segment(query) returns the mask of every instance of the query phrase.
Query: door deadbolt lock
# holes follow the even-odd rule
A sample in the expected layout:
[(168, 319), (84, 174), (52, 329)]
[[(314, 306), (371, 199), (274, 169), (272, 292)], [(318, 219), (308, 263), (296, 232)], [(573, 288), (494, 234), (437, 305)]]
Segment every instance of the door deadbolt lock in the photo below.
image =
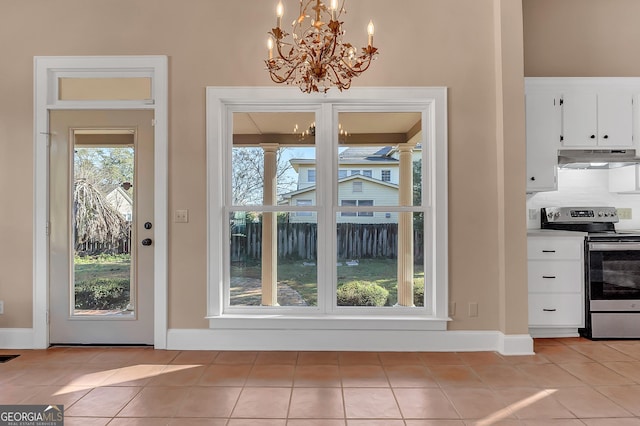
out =
[(152, 240), (150, 238), (146, 238), (142, 240), (141, 243), (144, 246), (148, 246), (152, 245)]
[(151, 222), (145, 222), (144, 224), (144, 228), (148, 230), (152, 228), (152, 226), (153, 226)]

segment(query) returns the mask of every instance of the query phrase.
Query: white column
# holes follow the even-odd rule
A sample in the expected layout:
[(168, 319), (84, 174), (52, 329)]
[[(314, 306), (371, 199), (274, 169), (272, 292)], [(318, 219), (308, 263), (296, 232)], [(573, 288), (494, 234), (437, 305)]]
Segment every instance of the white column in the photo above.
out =
[[(277, 306), (277, 212), (263, 212), (262, 227), (262, 306)], [(277, 199), (277, 156), (278, 144), (265, 144), (261, 145), (264, 151), (264, 175), (263, 198), (263, 205), (268, 206), (276, 205)]]
[[(398, 217), (398, 268), (397, 272), (398, 286), (398, 304), (401, 306), (414, 306), (413, 295), (413, 281), (414, 269), (413, 254), (414, 250), (413, 237), (413, 212), (399, 212)], [(400, 145), (399, 149), (400, 153), (399, 170), (399, 206), (413, 206), (413, 163), (412, 159), (413, 145)]]

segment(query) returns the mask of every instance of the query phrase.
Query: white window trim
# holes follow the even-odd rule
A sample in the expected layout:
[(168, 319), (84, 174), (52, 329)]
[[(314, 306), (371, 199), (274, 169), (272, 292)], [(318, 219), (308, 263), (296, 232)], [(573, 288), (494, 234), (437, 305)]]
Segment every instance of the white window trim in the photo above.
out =
[[(445, 330), (448, 319), (448, 239), (447, 196), (447, 99), (446, 88), (353, 88), (346, 92), (321, 95), (302, 94), (297, 88), (273, 87), (264, 88), (248, 87), (207, 87), (207, 178), (208, 210), (208, 296), (207, 317), (212, 328), (221, 329), (273, 330), (285, 328), (292, 330), (367, 329), (404, 329), (408, 323), (420, 330)], [(429, 314), (415, 315), (415, 308), (392, 308), (388, 315), (381, 312), (387, 309), (354, 307), (341, 309), (340, 313), (326, 314), (307, 308), (301, 310), (294, 307), (261, 307), (238, 312), (223, 312), (225, 279), (225, 258), (223, 230), (224, 216), (225, 179), (220, 179), (220, 172), (225, 176), (228, 167), (225, 161), (225, 143), (235, 106), (248, 106), (254, 111), (285, 111), (304, 108), (326, 117), (334, 113), (334, 120), (323, 120), (317, 131), (331, 133), (331, 122), (335, 121), (339, 112), (349, 112), (351, 105), (357, 105), (358, 111), (422, 111), (426, 143), (423, 147), (423, 205), (428, 207), (424, 231), (433, 245), (425, 248), (425, 253), (432, 253), (425, 262), (425, 298), (431, 302)], [(324, 173), (317, 177), (318, 185), (325, 184), (335, 188), (338, 180), (337, 173)], [(317, 281), (324, 282), (333, 271), (319, 272)], [(333, 217), (319, 217), (319, 225), (331, 225)], [(319, 153), (318, 163), (333, 164), (332, 158), (325, 158)], [(318, 205), (323, 205), (322, 200), (318, 200)]]

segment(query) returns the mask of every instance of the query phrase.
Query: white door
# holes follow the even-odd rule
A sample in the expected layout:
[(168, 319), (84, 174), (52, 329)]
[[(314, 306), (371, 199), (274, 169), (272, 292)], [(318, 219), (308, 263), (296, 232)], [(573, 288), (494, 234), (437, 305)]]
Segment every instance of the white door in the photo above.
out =
[(153, 171), (154, 165), (153, 110), (51, 110), (50, 115), (50, 150), (49, 249), (50, 267), (49, 278), (50, 344), (153, 344)]

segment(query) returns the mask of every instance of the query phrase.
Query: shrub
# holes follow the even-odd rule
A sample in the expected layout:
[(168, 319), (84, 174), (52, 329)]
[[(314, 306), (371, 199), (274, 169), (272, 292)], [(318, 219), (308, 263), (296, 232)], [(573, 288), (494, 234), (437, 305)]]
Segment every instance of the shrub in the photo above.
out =
[(107, 310), (125, 309), (129, 301), (129, 290), (130, 284), (129, 279), (117, 278), (96, 278), (89, 281), (85, 281), (76, 283), (75, 290), (76, 301), (75, 305), (75, 309)]
[(416, 307), (420, 307), (424, 306), (424, 280), (416, 280), (414, 281), (413, 292), (413, 296), (414, 304)]
[(340, 286), (337, 291), (337, 302), (338, 306), (384, 306), (389, 295), (388, 290), (374, 283), (365, 281), (353, 281)]

